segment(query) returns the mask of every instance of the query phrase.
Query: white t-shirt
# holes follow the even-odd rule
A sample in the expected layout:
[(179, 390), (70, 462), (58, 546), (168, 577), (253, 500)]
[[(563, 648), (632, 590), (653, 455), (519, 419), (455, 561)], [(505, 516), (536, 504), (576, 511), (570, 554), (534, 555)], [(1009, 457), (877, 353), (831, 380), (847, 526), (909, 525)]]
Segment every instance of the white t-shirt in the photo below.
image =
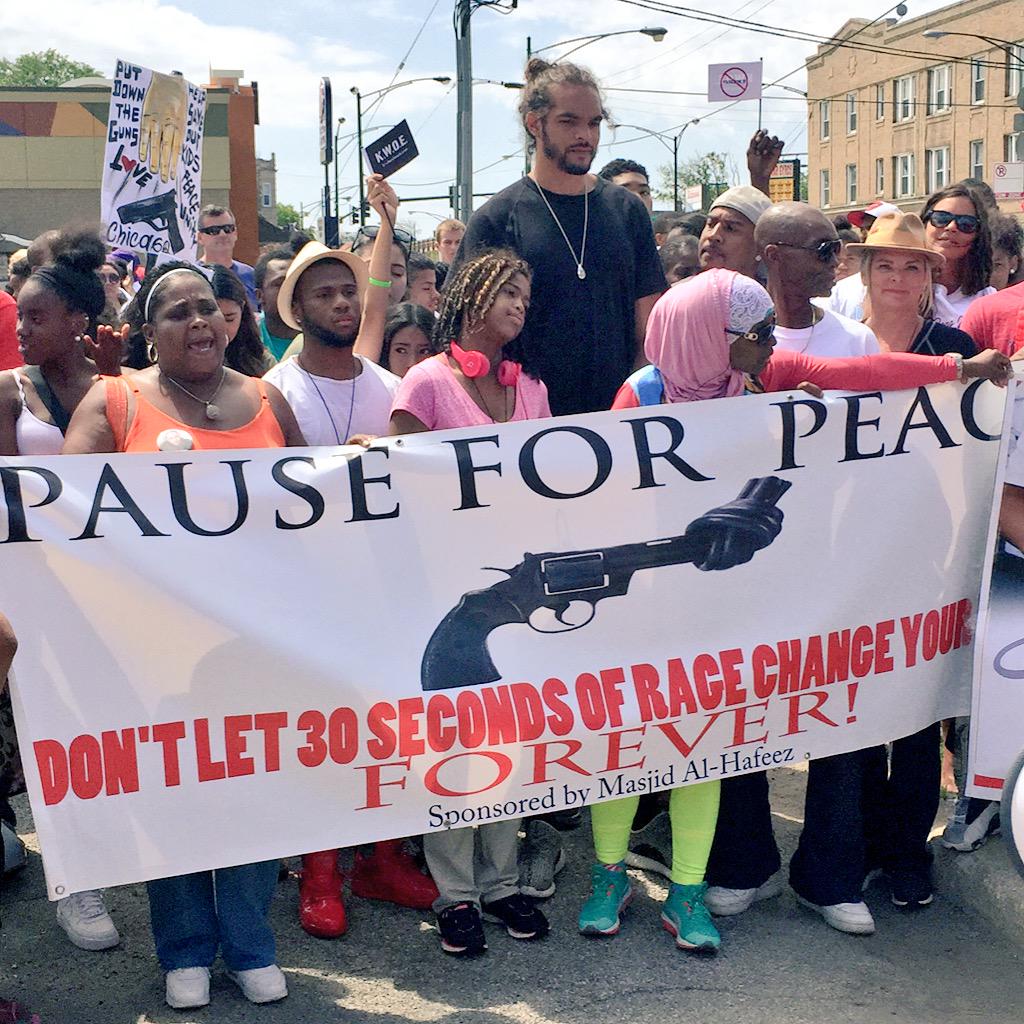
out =
[(263, 378), (280, 390), (292, 409), (306, 442), (310, 445), (328, 445), (343, 444), (354, 434), (387, 435), (392, 402), (401, 379), (361, 356), (354, 357), (362, 369), (356, 377), (348, 380), (338, 380), (309, 374), (298, 364), (298, 357), (293, 356), (273, 366)]
[(933, 304), (932, 319), (951, 327), (959, 327), (960, 322), (970, 305), (977, 299), (983, 296), (995, 293), (996, 289), (992, 287), (987, 287), (972, 295), (964, 295), (959, 288), (951, 293), (947, 293), (945, 286), (936, 283), (933, 287)]
[(843, 357), (871, 355), (880, 352), (880, 347), (874, 334), (867, 326), (825, 309), (821, 321), (808, 328), (793, 329), (776, 326), (774, 332), (777, 348), (822, 357)]

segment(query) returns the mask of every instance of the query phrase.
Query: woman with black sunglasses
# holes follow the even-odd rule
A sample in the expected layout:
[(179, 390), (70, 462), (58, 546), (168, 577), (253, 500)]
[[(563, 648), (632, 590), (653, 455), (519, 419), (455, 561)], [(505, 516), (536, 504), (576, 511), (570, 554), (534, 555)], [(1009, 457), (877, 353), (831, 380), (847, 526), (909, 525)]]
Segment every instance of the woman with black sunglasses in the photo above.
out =
[(987, 209), (967, 185), (959, 183), (935, 192), (927, 200), (921, 214), (925, 226), (928, 245), (942, 255), (945, 261), (937, 275), (934, 290), (934, 320), (951, 327), (956, 327), (975, 298), (995, 292), (989, 285), (992, 268), (991, 234)]

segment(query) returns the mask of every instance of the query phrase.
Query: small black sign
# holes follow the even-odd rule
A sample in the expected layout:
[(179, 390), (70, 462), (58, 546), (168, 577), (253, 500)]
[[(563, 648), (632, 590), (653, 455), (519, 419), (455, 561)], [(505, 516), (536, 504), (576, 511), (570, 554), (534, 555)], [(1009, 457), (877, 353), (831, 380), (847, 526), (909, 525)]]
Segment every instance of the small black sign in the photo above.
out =
[(375, 142), (364, 148), (371, 173), (378, 173), (386, 177), (396, 172), (418, 156), (418, 150), (407, 122), (404, 118), (400, 123)]

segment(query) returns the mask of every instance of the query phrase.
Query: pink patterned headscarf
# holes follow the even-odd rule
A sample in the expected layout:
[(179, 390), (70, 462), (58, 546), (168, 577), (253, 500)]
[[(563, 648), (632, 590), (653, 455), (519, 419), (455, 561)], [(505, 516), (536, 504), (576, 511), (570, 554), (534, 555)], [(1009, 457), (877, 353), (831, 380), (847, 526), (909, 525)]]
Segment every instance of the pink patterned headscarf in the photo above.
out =
[(667, 399), (672, 402), (693, 401), (739, 395), (744, 389), (744, 373), (730, 366), (729, 349), (736, 336), (725, 333), (727, 327), (744, 332), (765, 319), (773, 307), (772, 300), (764, 288), (752, 279), (732, 271), (717, 268), (706, 271), (671, 288), (658, 301), (651, 312), (646, 329), (645, 354), (661, 373)]

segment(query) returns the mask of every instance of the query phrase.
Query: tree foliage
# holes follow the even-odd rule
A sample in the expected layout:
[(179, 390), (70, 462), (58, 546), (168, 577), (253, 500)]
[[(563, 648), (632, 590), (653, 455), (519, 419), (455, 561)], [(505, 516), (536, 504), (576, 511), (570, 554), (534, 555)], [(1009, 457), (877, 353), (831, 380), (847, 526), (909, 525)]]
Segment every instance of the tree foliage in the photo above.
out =
[(76, 61), (53, 49), (22, 54), (14, 59), (0, 59), (0, 85), (19, 86), (57, 87), (77, 78), (101, 76), (102, 73), (87, 63)]
[(289, 204), (279, 202), (277, 205), (277, 223), (279, 227), (297, 227), (301, 226), (302, 220), (300, 213), (295, 207)]
[[(680, 162), (678, 176), (680, 190), (692, 185), (708, 185), (719, 183), (729, 187), (739, 182), (739, 172), (735, 161), (727, 152), (711, 152), (694, 156)], [(656, 200), (671, 204), (673, 197), (673, 167), (669, 164), (658, 167), (658, 181), (654, 190)]]

